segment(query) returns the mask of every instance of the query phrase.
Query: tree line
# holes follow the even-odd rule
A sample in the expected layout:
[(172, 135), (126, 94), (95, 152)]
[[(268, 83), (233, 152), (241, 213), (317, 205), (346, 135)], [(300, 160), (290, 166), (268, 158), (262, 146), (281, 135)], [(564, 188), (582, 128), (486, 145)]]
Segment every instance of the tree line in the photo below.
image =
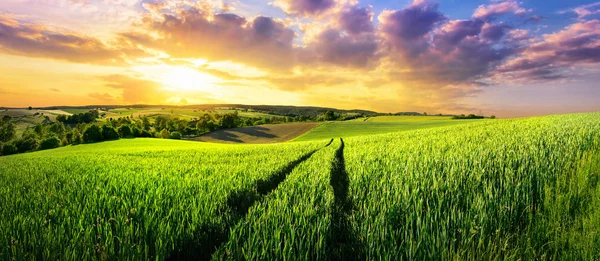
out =
[(70, 115), (60, 115), (56, 117), (56, 121), (50, 121), (48, 117), (41, 123), (28, 127), (18, 138), (16, 134), (16, 125), (9, 116), (3, 117), (0, 122), (0, 155), (7, 155), (55, 148), (63, 146), (80, 144), (139, 137), (148, 138), (179, 139), (201, 135), (205, 133), (221, 129), (255, 126), (256, 125), (286, 123), (290, 122), (346, 120), (363, 116), (361, 115), (346, 115), (336, 112), (328, 111), (317, 116), (303, 115), (292, 117), (288, 116), (258, 117), (240, 117), (237, 111), (223, 114), (215, 113), (211, 114), (207, 113), (200, 117), (191, 120), (165, 115), (160, 115), (154, 118), (142, 116), (135, 118), (131, 117), (109, 118), (99, 122), (100, 115), (98, 110), (91, 110), (87, 112)]

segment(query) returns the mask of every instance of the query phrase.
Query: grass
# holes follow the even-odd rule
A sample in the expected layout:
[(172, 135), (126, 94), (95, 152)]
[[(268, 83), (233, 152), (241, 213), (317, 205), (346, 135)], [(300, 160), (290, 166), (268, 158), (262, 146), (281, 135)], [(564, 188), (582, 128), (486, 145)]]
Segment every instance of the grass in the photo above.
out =
[(227, 233), (235, 218), (234, 213), (228, 210), (244, 203), (243, 198), (231, 200), (230, 196), (237, 193), (248, 194), (258, 181), (267, 181), (289, 162), (325, 144), (324, 142), (302, 144), (237, 146), (148, 139), (136, 139), (77, 146), (0, 158), (0, 232), (0, 242), (8, 246), (0, 249), (0, 259), (6, 260), (17, 259), (111, 259), (116, 256), (125, 259), (164, 259), (186, 253), (200, 257), (209, 254), (215, 246), (215, 240)]
[[(226, 113), (232, 113), (236, 110), (223, 109), (211, 110), (183, 109), (175, 108), (174, 109), (168, 108), (163, 109), (159, 108), (137, 108), (133, 109), (123, 108), (116, 108), (118, 109), (113, 109), (106, 113), (106, 118), (113, 118), (128, 117), (126, 116), (137, 118), (142, 116), (155, 117), (160, 115), (164, 115), (175, 116), (181, 118), (189, 119), (198, 118), (202, 116), (207, 113), (213, 115), (217, 113), (223, 114)], [(273, 115), (256, 112), (248, 112), (238, 111), (239, 116), (243, 117), (264, 118), (269, 118), (277, 115)]]
[(283, 142), (293, 139), (309, 131), (318, 125), (318, 123), (314, 123), (293, 123), (269, 124), (251, 127), (217, 130), (192, 139), (198, 141), (224, 143), (240, 143), (261, 144)]
[[(75, 146), (0, 158), (0, 256), (2, 260), (56, 259), (109, 260), (245, 260), (597, 260), (600, 251), (600, 112), (506, 120), (467, 121), (473, 124), (438, 125), (432, 128), (329, 140), (340, 133), (331, 132), (327, 140), (259, 145), (235, 145), (149, 139), (136, 139)], [(400, 124), (381, 118), (387, 122), (366, 122), (370, 124)], [(411, 126), (435, 122), (414, 120)]]
[(473, 123), (480, 120), (452, 120), (448, 117), (428, 116), (380, 116), (366, 119), (364, 118), (351, 121), (333, 122), (327, 122), (320, 125), (303, 135), (293, 140), (296, 141), (304, 141), (326, 139), (332, 137), (341, 137), (345, 138), (350, 137), (389, 133), (401, 131), (421, 129), (462, 124), (467, 123)]

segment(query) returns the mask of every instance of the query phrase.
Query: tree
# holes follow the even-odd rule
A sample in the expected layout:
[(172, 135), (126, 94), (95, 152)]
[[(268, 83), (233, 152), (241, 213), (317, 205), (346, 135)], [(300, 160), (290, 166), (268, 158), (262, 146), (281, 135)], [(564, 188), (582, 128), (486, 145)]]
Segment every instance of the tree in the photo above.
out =
[(8, 143), (6, 144), (4, 144), (2, 148), (2, 155), (12, 155), (18, 153), (18, 150), (14, 143)]
[(103, 140), (117, 140), (119, 139), (119, 135), (116, 130), (112, 127), (108, 125), (103, 125), (102, 128), (102, 132)]
[(36, 139), (34, 135), (28, 134), (25, 135), (25, 136), (20, 139), (17, 139), (14, 143), (14, 144), (17, 148), (18, 152), (21, 153), (38, 150), (39, 144), (37, 139)]
[(491, 118), (492, 119), (496, 119), (496, 116), (495, 115), (491, 115), (490, 119)]
[(56, 122), (54, 123), (48, 127), (48, 131), (52, 133), (57, 135), (59, 137), (63, 137), (65, 133), (65, 127), (63, 123), (59, 122)]
[(427, 112), (424, 112), (423, 115), (426, 116), (428, 115)]
[(12, 140), (14, 137), (16, 132), (15, 129), (15, 124), (11, 122), (10, 117), (5, 118), (4, 116), (0, 121), (0, 142), (6, 142)]
[(60, 141), (56, 136), (53, 136), (51, 137), (46, 138), (40, 143), (39, 148), (41, 150), (43, 150), (57, 148), (59, 147), (61, 142)]
[(102, 141), (103, 137), (102, 135), (102, 131), (100, 127), (94, 124), (87, 127), (84, 132), (83, 135), (82, 139), (84, 143), (89, 143), (98, 142)]
[(83, 139), (79, 131), (75, 130), (73, 133), (73, 138), (72, 136), (71, 144), (76, 145), (83, 143)]
[(34, 109), (30, 106), (29, 105), (28, 110), (31, 110)]
[(182, 138), (182, 134), (178, 132), (174, 131), (176, 132), (171, 132), (168, 138), (171, 139), (176, 139), (178, 140)]
[(123, 125), (119, 127), (118, 132), (120, 137), (123, 138), (131, 138), (132, 136), (132, 132), (131, 128), (127, 125)]
[(167, 139), (170, 135), (170, 132), (166, 129), (162, 129), (162, 132), (161, 130), (160, 134), (163, 139)]

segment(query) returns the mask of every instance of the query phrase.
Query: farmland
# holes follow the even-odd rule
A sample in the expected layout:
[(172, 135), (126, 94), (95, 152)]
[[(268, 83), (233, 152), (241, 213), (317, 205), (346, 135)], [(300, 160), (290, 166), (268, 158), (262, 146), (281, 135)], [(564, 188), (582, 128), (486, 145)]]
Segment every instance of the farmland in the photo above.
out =
[[(0, 157), (0, 232), (0, 259), (82, 259), (165, 260), (169, 259), (212, 260), (326, 260), (356, 259), (409, 260), (487, 259), (502, 260), (594, 260), (600, 253), (600, 112), (504, 120), (450, 120), (446, 118), (371, 118), (364, 120), (324, 123), (293, 142), (262, 145), (236, 145), (148, 139), (130, 139), (86, 145), (71, 146), (40, 152)], [(367, 124), (390, 124), (377, 130), (369, 129)], [(333, 133), (336, 124), (345, 124), (343, 131)]]
[(325, 139), (334, 134), (338, 137), (349, 137), (369, 135), (389, 133), (401, 131), (438, 127), (468, 123), (472, 123), (479, 120), (453, 120), (449, 117), (437, 116), (377, 116), (379, 117), (361, 118), (349, 121), (335, 122), (327, 122), (320, 125), (305, 134), (298, 137), (293, 141), (304, 141)]

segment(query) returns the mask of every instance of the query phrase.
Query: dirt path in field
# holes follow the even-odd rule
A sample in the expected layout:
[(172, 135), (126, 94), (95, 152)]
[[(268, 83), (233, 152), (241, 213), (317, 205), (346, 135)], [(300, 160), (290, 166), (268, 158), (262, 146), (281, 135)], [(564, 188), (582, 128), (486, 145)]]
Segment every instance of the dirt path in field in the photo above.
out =
[(344, 149), (345, 145), (343, 139), (340, 138), (341, 144), (335, 155), (335, 159), (332, 165), (330, 180), (330, 184), (334, 191), (334, 196), (335, 202), (332, 208), (332, 219), (330, 225), (330, 229), (331, 233), (328, 244), (330, 248), (329, 255), (329, 260), (365, 260), (364, 250), (361, 243), (352, 232), (350, 223), (347, 217), (351, 214), (353, 207), (352, 199), (348, 196), (349, 190), (349, 179), (345, 164), (344, 153)]
[(278, 187), (296, 167), (310, 158), (316, 152), (331, 145), (333, 141), (333, 138), (323, 147), (312, 151), (291, 162), (265, 179), (256, 181), (251, 187), (237, 191), (229, 195), (227, 199), (227, 208), (222, 210), (224, 215), (229, 215), (229, 223), (224, 227), (206, 229), (207, 233), (192, 241), (186, 243), (180, 250), (173, 253), (167, 260), (211, 260), (212, 256), (222, 245), (228, 241), (230, 229), (243, 219), (244, 219), (251, 207)]
[(208, 133), (193, 139), (192, 140), (198, 141), (224, 143), (240, 143), (257, 144), (283, 142), (290, 140), (299, 136), (316, 127), (320, 123), (314, 123), (293, 123), (279, 124), (263, 125), (251, 127), (220, 130)]

